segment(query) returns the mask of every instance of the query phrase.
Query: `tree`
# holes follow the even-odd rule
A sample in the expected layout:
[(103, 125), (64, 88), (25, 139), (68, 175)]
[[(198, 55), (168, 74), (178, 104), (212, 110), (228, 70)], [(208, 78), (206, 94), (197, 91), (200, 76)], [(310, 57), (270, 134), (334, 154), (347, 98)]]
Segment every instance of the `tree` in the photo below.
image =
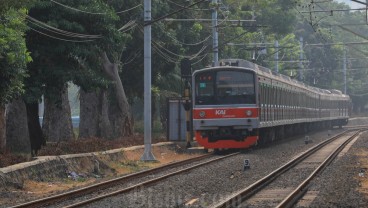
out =
[(24, 37), (24, 33), (26, 29), (24, 21), (24, 16), (26, 13), (26, 9), (21, 9), (11, 8), (12, 5), (10, 1), (3, 2), (6, 7), (2, 7), (0, 14), (0, 87), (0, 151), (4, 151), (6, 146), (6, 139), (5, 104), (23, 92), (23, 80), (26, 76), (26, 64), (31, 61), (31, 59), (27, 50)]
[[(347, 93), (351, 95), (355, 106), (365, 105), (359, 97), (365, 97), (367, 86), (367, 77), (368, 73), (364, 66), (368, 65), (366, 57), (366, 44), (343, 45), (342, 43), (357, 42), (367, 41), (365, 35), (368, 31), (365, 27), (353, 26), (359, 24), (365, 24), (365, 12), (356, 11), (346, 11), (350, 8), (347, 5), (331, 1), (328, 5), (328, 12), (326, 5), (313, 3), (314, 4), (301, 3), (299, 9), (311, 7), (311, 13), (303, 15), (299, 15), (298, 23), (295, 34), (303, 37), (306, 43), (318, 43), (321, 45), (315, 46), (306, 46), (304, 52), (305, 56), (309, 61), (308, 68), (313, 70), (306, 71), (306, 81), (310, 84), (314, 84), (319, 87), (329, 89), (338, 89), (344, 92), (344, 80), (343, 67), (344, 50), (346, 51), (347, 57)], [(313, 12), (313, 8), (317, 10), (326, 10), (326, 12)], [(342, 45), (334, 45), (334, 43), (339, 43)], [(349, 57), (355, 57), (350, 60)]]
[(27, 115), (26, 107), (24, 101), (20, 98), (18, 98), (9, 103), (7, 108), (6, 123), (6, 141), (7, 147), (11, 152), (24, 153), (30, 153), (32, 148), (31, 147), (27, 118), (23, 115)]
[[(36, 19), (31, 21), (30, 25), (34, 30), (29, 32), (27, 40), (33, 55), (34, 61), (29, 68), (32, 76), (27, 80), (27, 95), (29, 104), (36, 103), (42, 95), (50, 102), (58, 106), (66, 106), (61, 98), (61, 94), (66, 83), (72, 81), (84, 90), (88, 92), (93, 91), (99, 88), (106, 89), (110, 86), (114, 87), (119, 84), (120, 76), (111, 81), (109, 76), (105, 73), (103, 63), (107, 56), (113, 57), (114, 63), (118, 63), (122, 48), (124, 47), (123, 43), (129, 39), (129, 35), (122, 33), (117, 30), (117, 22), (119, 18), (113, 9), (104, 1), (80, 1), (59, 1), (60, 4), (56, 4), (49, 1), (39, 1), (30, 11), (30, 16)], [(129, 115), (129, 107), (120, 105), (121, 114), (114, 114), (125, 118), (123, 120), (127, 122), (127, 120), (124, 116)], [(63, 129), (57, 127), (69, 126), (68, 122), (63, 124), (59, 122), (46, 129)], [(119, 103), (124, 105), (128, 105), (128, 102), (114, 99)], [(44, 119), (45, 122), (52, 120), (55, 114), (44, 114), (50, 115), (50, 119)], [(123, 129), (128, 129), (114, 126), (114, 130)], [(117, 124), (117, 120), (121, 119), (116, 118), (111, 124)], [(69, 115), (68, 111), (64, 111), (63, 114)], [(121, 88), (116, 92), (123, 93)], [(45, 132), (45, 135), (52, 135), (52, 134)], [(54, 138), (58, 142), (61, 138)], [(69, 5), (66, 7), (60, 5), (61, 4)], [(131, 134), (131, 129), (126, 134)], [(123, 135), (115, 135), (116, 138)], [(70, 9), (71, 6), (76, 9)], [(107, 53), (106, 57), (102, 55)]]

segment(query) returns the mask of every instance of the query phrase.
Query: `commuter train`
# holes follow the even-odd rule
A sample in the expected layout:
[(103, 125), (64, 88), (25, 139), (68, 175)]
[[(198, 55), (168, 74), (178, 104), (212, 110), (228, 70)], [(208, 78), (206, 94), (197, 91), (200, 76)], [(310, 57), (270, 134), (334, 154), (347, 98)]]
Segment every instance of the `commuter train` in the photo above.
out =
[(276, 73), (266, 68), (241, 59), (228, 59), (220, 61), (220, 66), (207, 68), (195, 71), (192, 77), (193, 129), (197, 143), (207, 149), (247, 148), (260, 143), (264, 143), (298, 133), (305, 133), (311, 130), (324, 127), (342, 126), (347, 124), (349, 116), (351, 102), (350, 97), (337, 90), (326, 90), (306, 85), (289, 77)]

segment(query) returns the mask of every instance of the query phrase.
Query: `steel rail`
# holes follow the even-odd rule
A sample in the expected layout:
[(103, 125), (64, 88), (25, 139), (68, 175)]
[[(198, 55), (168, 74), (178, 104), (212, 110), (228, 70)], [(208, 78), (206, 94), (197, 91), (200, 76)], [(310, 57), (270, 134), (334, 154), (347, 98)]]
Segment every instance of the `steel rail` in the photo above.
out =
[(230, 157), (234, 156), (240, 153), (241, 152), (237, 152), (235, 153), (234, 153), (217, 158), (195, 165), (192, 166), (184, 169), (167, 174), (147, 181), (131, 186), (127, 188), (122, 189), (95, 197), (87, 200), (78, 202), (67, 206), (63, 206), (63, 208), (68, 208), (81, 207), (79, 206), (90, 204), (96, 201), (98, 201), (118, 194), (122, 194), (131, 191), (140, 187), (146, 186), (160, 181), (175, 175), (186, 172), (193, 169), (221, 160)]
[(368, 125), (355, 125), (353, 126), (343, 126), (343, 128), (350, 129), (355, 129), (368, 128)]
[(286, 208), (291, 207), (298, 202), (298, 201), (304, 194), (307, 190), (310, 183), (317, 175), (319, 173), (325, 169), (337, 156), (345, 147), (348, 144), (362, 132), (364, 130), (358, 130), (355, 134), (341, 144), (323, 161), (309, 176), (306, 180), (305, 180), (292, 192), (280, 203), (278, 204), (276, 208)]
[(212, 207), (217, 208), (237, 207), (247, 199), (255, 194), (273, 181), (278, 177), (290, 169), (298, 164), (306, 158), (314, 153), (326, 145), (340, 137), (354, 130), (347, 130), (339, 134), (314, 146), (305, 152), (302, 153), (291, 160), (284, 165), (280, 167), (266, 176), (259, 180), (242, 190), (238, 192), (233, 194)]
[(43, 198), (10, 207), (13, 208), (22, 208), (39, 207), (48, 205), (71, 198), (74, 198), (83, 195), (91, 193), (97, 190), (105, 189), (117, 184), (133, 179), (137, 177), (143, 177), (149, 175), (153, 173), (162, 171), (169, 168), (173, 168), (184, 165), (188, 164), (208, 158), (214, 155), (210, 153), (197, 157), (191, 158), (187, 160), (180, 161), (163, 165), (159, 167), (151, 169), (138, 172), (123, 176), (99, 183), (88, 186), (78, 189), (70, 191), (56, 195)]

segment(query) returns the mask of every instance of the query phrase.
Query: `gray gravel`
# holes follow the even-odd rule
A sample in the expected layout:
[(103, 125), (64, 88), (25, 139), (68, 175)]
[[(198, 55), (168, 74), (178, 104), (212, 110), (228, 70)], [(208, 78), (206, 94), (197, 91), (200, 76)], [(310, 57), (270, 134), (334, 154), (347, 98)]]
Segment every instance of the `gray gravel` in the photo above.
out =
[[(314, 145), (327, 138), (327, 131), (308, 135), (313, 142), (308, 144), (304, 144), (304, 136), (287, 141), (268, 147), (246, 151), (242, 154), (223, 161), (193, 170), (185, 174), (170, 178), (161, 183), (148, 187), (142, 187), (128, 194), (112, 197), (88, 206), (89, 207), (189, 207), (184, 205), (192, 201), (191, 207), (208, 207), (229, 195), (253, 183), (288, 161), (292, 158)], [(243, 167), (244, 159), (250, 159), (251, 168), (243, 172)], [(341, 130), (333, 130), (332, 133), (337, 134)]]

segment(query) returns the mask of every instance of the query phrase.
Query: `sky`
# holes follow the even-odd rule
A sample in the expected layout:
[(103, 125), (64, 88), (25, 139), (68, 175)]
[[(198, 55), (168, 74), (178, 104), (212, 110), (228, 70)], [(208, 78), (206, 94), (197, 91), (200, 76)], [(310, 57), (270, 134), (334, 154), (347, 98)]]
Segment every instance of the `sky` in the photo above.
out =
[[(342, 2), (348, 5), (352, 8), (354, 9), (359, 8), (363, 8), (364, 6), (365, 5), (354, 2), (350, 0), (334, 0), (338, 2)], [(360, 0), (363, 2), (365, 2), (365, 0)]]

